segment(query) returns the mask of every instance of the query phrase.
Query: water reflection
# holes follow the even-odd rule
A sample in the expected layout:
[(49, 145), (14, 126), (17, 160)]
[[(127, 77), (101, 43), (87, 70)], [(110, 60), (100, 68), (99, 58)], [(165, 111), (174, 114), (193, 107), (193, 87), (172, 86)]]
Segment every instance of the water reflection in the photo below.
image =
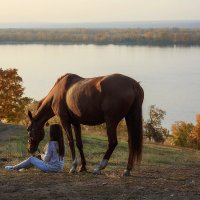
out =
[(163, 48), (157, 47), (127, 46), (121, 46), (107, 45), (103, 46), (89, 45), (0, 45), (0, 67), (5, 68), (13, 67), (18, 68), (19, 74), (23, 77), (26, 96), (32, 97), (36, 99), (40, 99), (46, 95), (51, 88), (58, 77), (68, 72), (78, 74), (84, 77), (91, 77), (115, 73), (121, 73), (132, 77), (141, 82), (145, 92), (145, 96), (144, 111), (146, 116), (148, 106), (154, 104), (168, 112), (164, 123), (168, 128), (174, 121), (181, 120), (194, 121), (196, 113), (200, 113), (200, 69), (199, 65), (200, 61), (200, 47), (187, 48), (167, 47)]

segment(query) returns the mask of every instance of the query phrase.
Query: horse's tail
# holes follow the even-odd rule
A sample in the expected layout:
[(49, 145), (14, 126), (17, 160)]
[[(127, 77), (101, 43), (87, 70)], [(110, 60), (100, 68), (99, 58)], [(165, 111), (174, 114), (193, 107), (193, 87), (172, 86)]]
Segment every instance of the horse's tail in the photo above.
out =
[(136, 163), (140, 163), (142, 158), (143, 137), (143, 126), (142, 109), (142, 105), (144, 97), (144, 92), (141, 86), (140, 86), (138, 82), (134, 87), (135, 98), (130, 110), (126, 117), (125, 117), (127, 125), (128, 130), (129, 150), (129, 155), (130, 153), (129, 159), (132, 159), (128, 162), (131, 163), (130, 169), (131, 168), (132, 170), (132, 166)]

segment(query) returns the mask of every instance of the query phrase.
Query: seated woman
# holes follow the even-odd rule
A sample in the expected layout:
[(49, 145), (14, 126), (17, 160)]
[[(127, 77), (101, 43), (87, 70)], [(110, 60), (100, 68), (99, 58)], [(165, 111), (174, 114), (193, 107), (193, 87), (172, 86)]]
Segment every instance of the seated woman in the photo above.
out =
[(39, 169), (45, 172), (59, 172), (63, 170), (64, 166), (64, 154), (65, 150), (63, 136), (62, 129), (60, 125), (58, 124), (54, 124), (50, 126), (50, 139), (49, 143), (45, 146), (44, 151), (45, 153), (38, 156), (39, 157), (33, 156), (29, 157), (28, 159), (16, 165), (12, 166), (6, 166), (5, 169), (9, 171), (12, 170), (18, 170), (24, 168), (28, 168), (32, 166), (34, 166)]

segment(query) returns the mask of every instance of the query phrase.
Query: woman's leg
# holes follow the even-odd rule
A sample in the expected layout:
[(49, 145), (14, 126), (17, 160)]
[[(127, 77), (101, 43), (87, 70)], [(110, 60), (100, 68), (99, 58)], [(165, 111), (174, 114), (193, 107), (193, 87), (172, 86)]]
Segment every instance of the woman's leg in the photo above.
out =
[(34, 166), (39, 169), (45, 172), (48, 172), (49, 170), (47, 166), (44, 161), (41, 160), (35, 157), (32, 156), (30, 157), (26, 160), (14, 166), (13, 165), (13, 169), (19, 170), (19, 169), (23, 168), (27, 168), (31, 166)]
[(32, 157), (33, 156), (29, 157), (29, 158), (14, 166), (13, 165), (13, 169), (19, 170), (20, 169), (24, 168), (28, 168), (32, 166), (33, 166), (30, 161), (30, 160)]

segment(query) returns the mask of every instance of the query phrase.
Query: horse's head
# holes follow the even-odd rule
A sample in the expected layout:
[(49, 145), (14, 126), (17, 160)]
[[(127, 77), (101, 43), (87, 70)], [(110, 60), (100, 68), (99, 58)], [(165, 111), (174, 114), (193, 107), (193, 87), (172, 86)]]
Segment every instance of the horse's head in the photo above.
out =
[(41, 140), (43, 140), (45, 134), (43, 126), (41, 126), (38, 120), (33, 117), (31, 112), (29, 111), (28, 110), (28, 114), (30, 121), (30, 122), (27, 128), (28, 134), (28, 143), (27, 148), (29, 153), (33, 154), (37, 151), (38, 147), (39, 144)]

